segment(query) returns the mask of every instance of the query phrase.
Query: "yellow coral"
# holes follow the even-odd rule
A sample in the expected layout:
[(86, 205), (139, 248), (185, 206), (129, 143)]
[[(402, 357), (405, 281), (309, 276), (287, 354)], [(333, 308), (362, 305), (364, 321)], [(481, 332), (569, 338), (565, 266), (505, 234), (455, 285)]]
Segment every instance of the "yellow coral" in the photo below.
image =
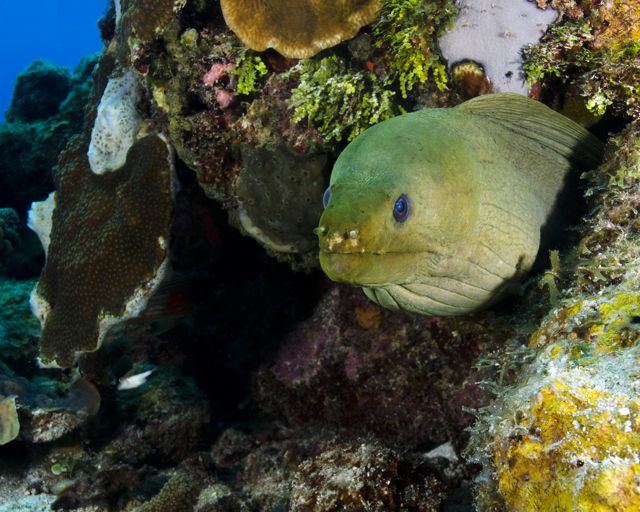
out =
[(495, 458), (499, 489), (510, 511), (533, 511), (574, 510), (593, 511), (640, 510), (640, 491), (634, 481), (638, 465), (633, 463), (635, 454), (640, 450), (640, 439), (638, 427), (638, 403), (621, 394), (615, 395), (602, 391), (574, 385), (557, 378), (541, 389), (533, 401), (528, 419), (523, 421), (521, 427), (526, 427), (527, 434), (516, 440), (498, 439), (496, 445), (505, 447), (496, 451)]

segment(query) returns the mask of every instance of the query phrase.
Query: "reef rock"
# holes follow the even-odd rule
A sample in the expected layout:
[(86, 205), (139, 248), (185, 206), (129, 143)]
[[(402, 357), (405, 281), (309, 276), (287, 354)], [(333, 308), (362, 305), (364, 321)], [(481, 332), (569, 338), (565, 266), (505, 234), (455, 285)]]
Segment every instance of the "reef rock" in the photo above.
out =
[[(416, 318), (409, 315), (389, 312), (369, 302), (360, 290), (332, 286), (318, 304), (310, 317), (294, 326), (283, 339), (271, 365), (262, 367), (258, 379), (258, 401), (267, 411), (282, 415), (289, 424), (302, 426), (319, 422), (360, 435), (374, 435), (388, 442), (410, 448), (427, 444), (439, 444), (451, 440), (461, 445), (465, 437), (464, 428), (470, 425), (472, 417), (464, 412), (465, 408), (480, 405), (486, 398), (483, 390), (474, 383), (473, 361), (485, 350), (489, 350), (494, 340), (487, 323), (444, 322), (435, 318)], [(494, 329), (505, 329), (497, 320)]]
[(57, 383), (40, 378), (35, 384), (22, 377), (0, 376), (0, 396), (4, 397), (0, 406), (0, 415), (3, 425), (2, 431), (5, 438), (3, 444), (16, 438), (20, 433), (20, 438), (31, 443), (42, 443), (54, 441), (73, 431), (86, 422), (89, 417), (95, 415), (100, 407), (100, 395), (94, 386), (84, 379), (80, 378), (73, 382), (64, 394), (56, 391)]
[[(416, 472), (406, 481), (406, 475), (400, 475), (406, 467), (400, 468), (400, 461), (392, 451), (373, 444), (362, 444), (358, 446), (348, 445), (331, 446), (315, 458), (303, 462), (298, 468), (292, 484), (290, 510), (297, 512), (337, 512), (345, 510), (356, 512), (390, 512), (404, 510), (431, 512), (438, 511), (445, 497), (443, 484), (434, 476), (421, 475), (419, 479)], [(411, 482), (412, 477), (417, 481)]]

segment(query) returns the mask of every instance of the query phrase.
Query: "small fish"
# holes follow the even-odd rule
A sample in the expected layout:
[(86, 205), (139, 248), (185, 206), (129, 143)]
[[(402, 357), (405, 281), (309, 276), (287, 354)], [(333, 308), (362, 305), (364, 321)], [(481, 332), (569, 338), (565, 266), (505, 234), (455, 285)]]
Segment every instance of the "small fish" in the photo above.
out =
[(117, 389), (121, 391), (134, 389), (141, 386), (146, 383), (148, 377), (152, 374), (154, 369), (146, 371), (133, 375), (129, 375), (121, 378), (118, 384)]
[(324, 199), (325, 207), (316, 232), (319, 239), (321, 267), (332, 280), (362, 286), (367, 296), (381, 306), (428, 315), (459, 315), (478, 311), (494, 303), (525, 276), (533, 264), (540, 246), (542, 228), (557, 210), (559, 196), (571, 171), (596, 167), (602, 159), (603, 143), (580, 126), (537, 101), (515, 94), (503, 93), (480, 96), (453, 108), (424, 110), (396, 117), (371, 127), (349, 144), (336, 161)]

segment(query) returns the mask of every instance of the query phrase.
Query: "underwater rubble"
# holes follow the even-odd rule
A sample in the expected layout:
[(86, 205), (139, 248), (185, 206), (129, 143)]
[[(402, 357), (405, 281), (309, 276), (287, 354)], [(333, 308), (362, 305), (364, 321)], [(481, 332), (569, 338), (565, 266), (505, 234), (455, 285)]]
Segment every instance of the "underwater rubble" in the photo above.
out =
[(514, 294), (488, 310), (460, 317), (422, 316), (387, 310), (368, 300), (360, 289), (332, 282), (319, 271), (317, 239), (313, 232), (322, 213), (322, 193), (339, 152), (370, 125), (424, 107), (456, 106), (466, 98), (498, 89), (493, 56), (484, 57), (456, 40), (458, 69), (441, 55), (453, 38), (467, 38), (454, 0), (338, 0), (320, 3), (271, 0), (254, 13), (254, 3), (204, 0), (112, 0), (99, 24), (105, 49), (99, 57), (84, 59), (73, 73), (37, 61), (19, 78), (6, 122), (0, 126), (0, 510), (257, 512), (639, 510), (640, 392), (638, 322), (640, 321), (640, 9), (636, 2), (522, 1), (505, 19), (522, 9), (553, 21), (539, 41), (520, 39), (508, 63), (523, 63), (519, 88), (589, 128), (607, 144), (604, 163), (583, 175), (579, 184), (583, 210), (561, 244), (544, 249), (532, 274)]

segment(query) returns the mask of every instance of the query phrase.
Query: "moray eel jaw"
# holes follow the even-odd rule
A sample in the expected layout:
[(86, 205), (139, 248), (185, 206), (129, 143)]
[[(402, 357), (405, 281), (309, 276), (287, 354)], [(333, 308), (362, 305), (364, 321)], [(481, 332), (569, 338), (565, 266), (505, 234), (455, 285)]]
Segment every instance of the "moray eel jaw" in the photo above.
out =
[[(425, 258), (425, 253), (386, 253), (364, 252), (332, 252), (320, 250), (320, 265), (329, 278), (337, 282), (346, 283), (359, 286), (372, 287), (384, 286), (392, 283), (395, 279), (402, 280), (413, 274), (413, 270), (421, 265)], [(394, 269), (402, 269), (401, 275)]]

